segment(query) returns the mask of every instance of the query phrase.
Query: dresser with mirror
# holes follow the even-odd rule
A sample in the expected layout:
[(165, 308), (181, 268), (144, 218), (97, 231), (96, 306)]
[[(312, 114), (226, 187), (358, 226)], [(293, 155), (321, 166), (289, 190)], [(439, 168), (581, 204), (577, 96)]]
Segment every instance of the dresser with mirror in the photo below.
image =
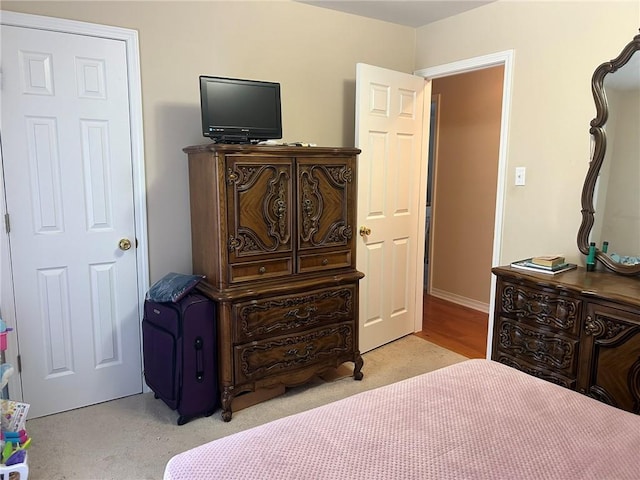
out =
[[(577, 238), (578, 250), (586, 256), (591, 245), (595, 244), (596, 271), (588, 271), (583, 267), (556, 275), (525, 271), (508, 266), (491, 269), (497, 278), (493, 339), (491, 358), (533, 375), (577, 391), (618, 408), (640, 414), (640, 187), (640, 33), (623, 48), (617, 57), (600, 65), (593, 74), (591, 83), (597, 116), (591, 121), (590, 130), (593, 140), (593, 151), (582, 193), (582, 221)], [(602, 248), (606, 241), (609, 249)]]

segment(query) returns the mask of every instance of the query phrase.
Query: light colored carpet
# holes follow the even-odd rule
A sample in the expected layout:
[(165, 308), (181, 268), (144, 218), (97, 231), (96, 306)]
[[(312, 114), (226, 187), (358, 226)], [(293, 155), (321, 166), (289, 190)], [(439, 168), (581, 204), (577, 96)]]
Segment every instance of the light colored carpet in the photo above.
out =
[(27, 430), (33, 440), (29, 455), (29, 480), (112, 479), (162, 479), (165, 464), (173, 455), (193, 447), (221, 437), (358, 393), (462, 361), (466, 358), (410, 334), (389, 344), (364, 354), (363, 381), (354, 381), (352, 377), (345, 377), (329, 382), (319, 380), (304, 386), (290, 389), (283, 395), (234, 413), (232, 420), (226, 424), (221, 419), (219, 410), (212, 417), (195, 419), (182, 426), (176, 424), (178, 415), (150, 393), (136, 395), (92, 406), (28, 421)]

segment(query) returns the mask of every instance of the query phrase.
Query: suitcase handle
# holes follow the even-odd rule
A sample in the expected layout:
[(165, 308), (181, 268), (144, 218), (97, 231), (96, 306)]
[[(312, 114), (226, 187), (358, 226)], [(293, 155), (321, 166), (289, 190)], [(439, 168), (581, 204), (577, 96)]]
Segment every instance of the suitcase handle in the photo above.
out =
[(204, 378), (204, 369), (203, 346), (203, 341), (202, 337), (197, 337), (194, 342), (194, 346), (196, 357), (196, 369), (195, 374), (197, 382), (203, 382)]

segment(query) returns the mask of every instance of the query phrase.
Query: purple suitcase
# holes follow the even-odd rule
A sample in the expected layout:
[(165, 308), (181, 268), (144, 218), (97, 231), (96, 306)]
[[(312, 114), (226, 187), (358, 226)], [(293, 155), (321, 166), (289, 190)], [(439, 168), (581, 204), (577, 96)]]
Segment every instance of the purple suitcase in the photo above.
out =
[(219, 402), (217, 371), (216, 326), (214, 302), (198, 293), (190, 293), (178, 302), (161, 303), (145, 300), (142, 326), (144, 370), (145, 381), (154, 393), (156, 398), (160, 398), (172, 409), (177, 410), (180, 416), (177, 421), (179, 426), (198, 416), (210, 416), (217, 409)]

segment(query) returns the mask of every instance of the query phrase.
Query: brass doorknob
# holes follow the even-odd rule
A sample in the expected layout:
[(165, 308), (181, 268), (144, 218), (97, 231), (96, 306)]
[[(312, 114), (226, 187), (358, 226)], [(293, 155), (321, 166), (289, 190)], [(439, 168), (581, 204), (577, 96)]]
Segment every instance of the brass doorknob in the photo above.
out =
[(371, 229), (367, 227), (363, 226), (361, 226), (359, 232), (360, 236), (367, 236), (371, 234)]
[(130, 249), (132, 245), (130, 240), (126, 238), (123, 238), (120, 240), (118, 245), (121, 250), (125, 251)]

